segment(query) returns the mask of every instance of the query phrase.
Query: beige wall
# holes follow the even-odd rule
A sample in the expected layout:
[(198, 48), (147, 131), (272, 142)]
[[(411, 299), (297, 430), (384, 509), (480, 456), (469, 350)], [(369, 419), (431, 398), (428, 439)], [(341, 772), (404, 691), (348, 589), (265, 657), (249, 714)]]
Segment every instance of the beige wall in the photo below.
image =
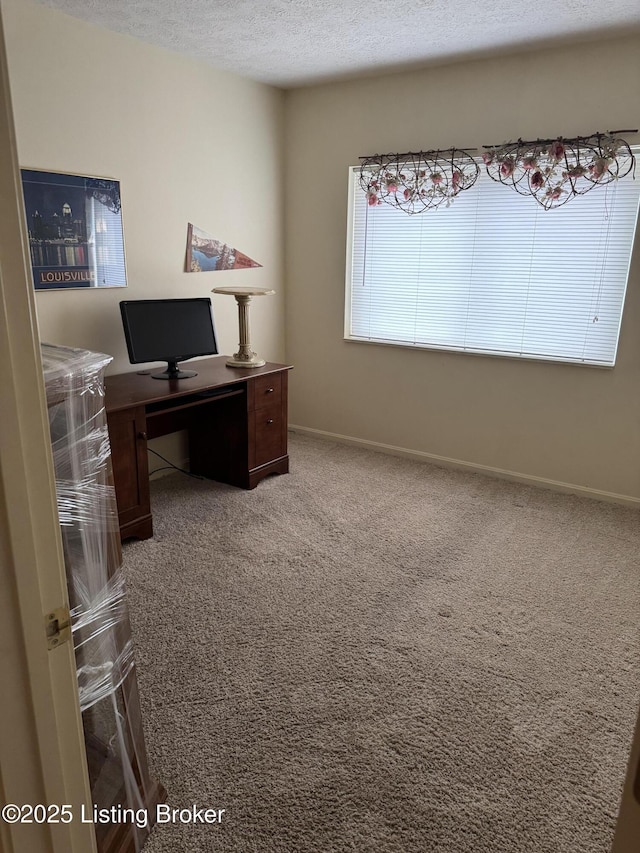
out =
[[(120, 299), (208, 296), (215, 285), (248, 284), (273, 288), (278, 294), (256, 306), (251, 315), (254, 347), (271, 360), (284, 360), (282, 253), (282, 152), (283, 93), (118, 34), (114, 34), (24, 0), (3, 0), (8, 55), (20, 166), (118, 178), (121, 183), (128, 281), (127, 289), (37, 293), (37, 310), (42, 339), (52, 342), (103, 351), (115, 357), (111, 372), (130, 370), (118, 309)], [(187, 223), (191, 222), (263, 263), (262, 269), (194, 274), (184, 274)], [(220, 349), (228, 353), (236, 350), (238, 339), (237, 309), (232, 297), (212, 296)]]
[(545, 479), (640, 498), (640, 252), (636, 251), (630, 281), (617, 365), (610, 370), (343, 342), (347, 170), (362, 154), (452, 146), (478, 147), (511, 139), (566, 135), (640, 126), (640, 41), (636, 38), (536, 52), (357, 81), (329, 84), (287, 92), (286, 110), (287, 358), (293, 362), (291, 424)]

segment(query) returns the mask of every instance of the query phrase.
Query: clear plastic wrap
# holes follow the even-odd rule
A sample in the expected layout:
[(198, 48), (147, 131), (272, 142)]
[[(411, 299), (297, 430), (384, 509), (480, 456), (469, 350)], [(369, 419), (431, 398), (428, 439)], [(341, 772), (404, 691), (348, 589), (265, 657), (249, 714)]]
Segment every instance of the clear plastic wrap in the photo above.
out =
[[(104, 402), (104, 370), (112, 357), (87, 351), (43, 344), (42, 353), (56, 481), (57, 497), (67, 577), (79, 692), (94, 807), (111, 809), (114, 805), (138, 810), (146, 807), (150, 788), (140, 719), (134, 659), (122, 571), (118, 519), (111, 467), (109, 440)], [(119, 848), (118, 830), (108, 825), (95, 825), (99, 849), (105, 853)], [(132, 833), (136, 851), (140, 851), (148, 830), (132, 824), (119, 830)]]

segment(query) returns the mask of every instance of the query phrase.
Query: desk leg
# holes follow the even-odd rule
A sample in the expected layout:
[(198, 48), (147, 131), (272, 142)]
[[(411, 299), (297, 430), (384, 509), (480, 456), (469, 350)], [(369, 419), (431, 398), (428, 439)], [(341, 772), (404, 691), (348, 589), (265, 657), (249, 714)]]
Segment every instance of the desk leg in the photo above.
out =
[(144, 539), (152, 537), (152, 518), (151, 514), (147, 451), (146, 419), (144, 407), (141, 406), (108, 414), (108, 426), (112, 458), (112, 463), (121, 538), (135, 537)]

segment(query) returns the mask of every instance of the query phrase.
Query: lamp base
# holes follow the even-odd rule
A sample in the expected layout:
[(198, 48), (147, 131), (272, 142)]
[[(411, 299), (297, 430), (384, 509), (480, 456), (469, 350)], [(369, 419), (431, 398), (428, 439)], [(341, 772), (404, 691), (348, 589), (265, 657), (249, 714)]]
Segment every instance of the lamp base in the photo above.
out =
[(231, 367), (248, 368), (255, 368), (263, 366), (266, 364), (266, 360), (253, 353), (248, 357), (241, 357), (239, 352), (226, 361), (226, 365)]

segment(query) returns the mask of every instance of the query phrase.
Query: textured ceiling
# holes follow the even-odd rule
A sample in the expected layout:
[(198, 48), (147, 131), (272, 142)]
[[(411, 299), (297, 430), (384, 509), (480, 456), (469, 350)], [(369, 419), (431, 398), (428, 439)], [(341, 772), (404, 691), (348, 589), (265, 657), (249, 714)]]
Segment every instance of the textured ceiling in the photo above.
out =
[(290, 87), (320, 81), (518, 48), (533, 44), (545, 44), (594, 38), (600, 35), (611, 35), (640, 30), (640, 0), (489, 0), (40, 0), (44, 4), (100, 26), (206, 61), (213, 66), (277, 86)]

